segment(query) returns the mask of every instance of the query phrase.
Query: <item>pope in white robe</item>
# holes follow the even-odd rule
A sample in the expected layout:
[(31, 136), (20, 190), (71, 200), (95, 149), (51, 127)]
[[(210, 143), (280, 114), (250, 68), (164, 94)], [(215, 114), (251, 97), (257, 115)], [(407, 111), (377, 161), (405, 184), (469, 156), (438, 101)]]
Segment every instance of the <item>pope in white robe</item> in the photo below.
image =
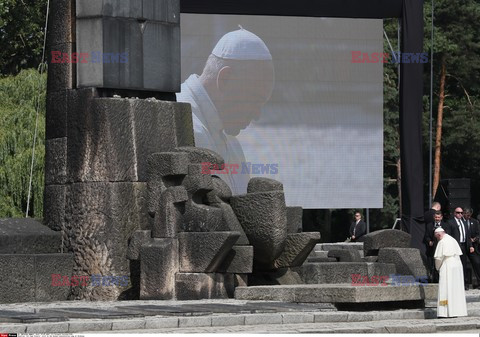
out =
[(435, 262), (435, 266), (439, 273), (438, 297), (437, 304), (437, 317), (452, 317), (467, 316), (467, 310), (464, 286), (463, 267), (460, 258), (462, 252), (456, 240), (452, 237), (445, 233), (444, 229), (440, 227), (435, 230), (435, 236), (438, 240), (438, 244), (436, 248), (434, 256)]

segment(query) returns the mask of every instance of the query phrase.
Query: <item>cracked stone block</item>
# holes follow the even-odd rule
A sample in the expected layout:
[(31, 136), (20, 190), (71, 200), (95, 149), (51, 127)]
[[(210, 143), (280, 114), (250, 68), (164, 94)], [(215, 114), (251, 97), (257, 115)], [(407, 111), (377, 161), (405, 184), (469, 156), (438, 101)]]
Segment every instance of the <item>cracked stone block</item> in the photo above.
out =
[(280, 182), (270, 178), (258, 177), (254, 177), (249, 180), (247, 189), (247, 193), (264, 192), (278, 191), (282, 191), (283, 193), (283, 184)]
[(147, 244), (142, 246), (140, 250), (141, 269), (140, 290), (140, 299), (145, 300), (167, 300), (175, 298), (175, 274), (179, 271), (178, 258), (178, 240), (170, 238), (164, 238), (160, 239), (155, 239)]
[(295, 267), (301, 266), (308, 257), (310, 253), (315, 246), (320, 240), (321, 236), (319, 232), (306, 232), (304, 233), (296, 233), (288, 234), (285, 244), (285, 248), (279, 257), (275, 260), (274, 265), (275, 268)]
[(378, 263), (391, 263), (395, 265), (397, 273), (403, 275), (412, 275), (416, 277), (422, 277), (428, 275), (420, 253), (419, 249), (415, 248), (380, 248), (378, 255)]
[(185, 207), (185, 203), (188, 199), (187, 190), (182, 186), (168, 187), (161, 195), (160, 198), (159, 207), (155, 213), (154, 224), (152, 230), (152, 237), (156, 238), (169, 237), (174, 237), (176, 236), (183, 218), (183, 215)]
[(328, 257), (331, 257), (336, 258), (337, 261), (342, 262), (361, 262), (362, 258), (359, 251), (358, 250), (348, 249), (339, 249), (337, 250), (330, 250), (328, 253)]
[(222, 263), (239, 237), (239, 232), (185, 232), (178, 233), (180, 270), (181, 272), (198, 273), (209, 273), (217, 271), (219, 267)]
[(253, 265), (253, 246), (242, 246), (234, 245), (228, 253), (226, 257), (218, 269), (218, 272), (232, 273), (241, 274), (245, 274), (252, 273)]
[(130, 260), (139, 260), (140, 256), (140, 252), (141, 246), (146, 245), (151, 242), (152, 242), (151, 230), (138, 230), (133, 233), (133, 234), (129, 242), (127, 253), (127, 258)]
[(411, 235), (407, 233), (400, 230), (388, 229), (373, 232), (365, 235), (358, 240), (363, 242), (363, 248), (366, 256), (373, 255), (378, 255), (378, 250), (382, 248), (410, 248)]
[(176, 296), (177, 300), (189, 300), (212, 299), (226, 299), (230, 297), (233, 297), (235, 285), (235, 281), (234, 274), (208, 273), (176, 273)]
[(254, 248), (254, 263), (265, 265), (270, 265), (284, 251), (287, 234), (287, 219), (284, 193), (280, 191), (249, 193), (245, 195), (236, 196), (232, 196), (230, 204), (241, 225), (245, 232), (250, 243)]

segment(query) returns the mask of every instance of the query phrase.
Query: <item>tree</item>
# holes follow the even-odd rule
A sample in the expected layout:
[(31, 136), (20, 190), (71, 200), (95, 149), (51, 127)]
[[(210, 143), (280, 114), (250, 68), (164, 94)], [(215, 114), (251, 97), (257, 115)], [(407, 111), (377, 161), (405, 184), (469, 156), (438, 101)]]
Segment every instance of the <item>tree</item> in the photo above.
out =
[(0, 74), (4, 75), (13, 74), (17, 74), (21, 69), (32, 68), (36, 68), (41, 61), (44, 37), (44, 30), (47, 0), (2, 0), (0, 3), (0, 41), (2, 41), (2, 48), (0, 48)]
[[(434, 88), (438, 88), (437, 97), (433, 103), (437, 105), (436, 151), (435, 156), (433, 196), (435, 194), (442, 172), (447, 171), (451, 160), (447, 155), (457, 156), (450, 151), (452, 147), (458, 149), (458, 145), (462, 144), (468, 146), (464, 140), (465, 136), (470, 139), (474, 139), (478, 136), (470, 131), (475, 130), (478, 122), (478, 114), (473, 113), (476, 109), (474, 104), (476, 96), (480, 95), (480, 61), (478, 57), (480, 53), (480, 2), (473, 0), (467, 0), (459, 2), (453, 2), (446, 0), (436, 0), (434, 4), (434, 53), (435, 75)], [(425, 9), (426, 27), (425, 41), (426, 49), (431, 50), (430, 36), (431, 30), (431, 2), (426, 2)], [(450, 125), (451, 119), (458, 119), (453, 115), (465, 113), (465, 105), (459, 102), (468, 101), (468, 109), (471, 109), (470, 122), (467, 126), (464, 122), (456, 125)], [(440, 161), (443, 154), (444, 166)], [(460, 110), (452, 109), (453, 107), (460, 108)], [(443, 177), (453, 177), (444, 174)], [(445, 148), (441, 152), (441, 146)], [(425, 75), (426, 79), (431, 77)], [(446, 137), (445, 142), (442, 135)], [(452, 127), (446, 128), (447, 125)]]
[(39, 108), (38, 129), (38, 134), (35, 151), (34, 171), (29, 215), (37, 218), (42, 217), (43, 208), (45, 133), (45, 114), (46, 74), (40, 75), (38, 71), (32, 69), (20, 71), (19, 75), (0, 78), (0, 132), (0, 217), (20, 217), (25, 216), (32, 155), (32, 149), (36, 118), (37, 103)]

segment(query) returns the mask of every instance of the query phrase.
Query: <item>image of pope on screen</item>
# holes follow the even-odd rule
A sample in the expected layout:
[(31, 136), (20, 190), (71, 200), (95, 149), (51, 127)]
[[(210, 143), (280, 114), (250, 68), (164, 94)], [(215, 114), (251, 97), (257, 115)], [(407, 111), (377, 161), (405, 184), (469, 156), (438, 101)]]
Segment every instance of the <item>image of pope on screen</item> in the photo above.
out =
[(190, 75), (181, 86), (181, 91), (177, 96), (177, 101), (191, 103), (195, 142), (195, 146), (209, 149), (219, 154), (224, 160), (227, 167), (235, 166), (240, 169), (220, 175), (229, 186), (234, 195), (246, 193), (250, 174), (241, 168), (247, 163), (244, 152), (240, 143), (237, 138), (241, 131), (247, 128), (253, 120), (258, 120), (261, 115), (262, 107), (269, 101), (274, 87), (275, 77), (274, 68), (271, 53), (263, 40), (253, 33), (241, 27), (239, 29), (225, 34), (217, 43), (208, 57), (201, 75), (194, 74)]

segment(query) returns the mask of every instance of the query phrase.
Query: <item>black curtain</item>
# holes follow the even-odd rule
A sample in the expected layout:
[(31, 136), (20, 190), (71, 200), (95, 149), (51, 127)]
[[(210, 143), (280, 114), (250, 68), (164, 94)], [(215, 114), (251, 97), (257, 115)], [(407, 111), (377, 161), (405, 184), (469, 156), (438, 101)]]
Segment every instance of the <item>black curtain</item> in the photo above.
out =
[[(419, 249), (424, 255), (426, 248), (422, 241), (425, 233), (425, 226), (423, 220), (423, 168), (422, 145), (422, 129), (423, 63), (401, 63), (400, 70), (400, 123), (401, 165), (402, 179), (401, 183), (402, 197), (402, 220), (404, 227), (412, 236), (411, 246)], [(421, 53), (423, 49), (423, 1), (417, 0), (403, 0), (403, 13), (401, 21), (402, 28), (401, 33), (401, 53)]]

